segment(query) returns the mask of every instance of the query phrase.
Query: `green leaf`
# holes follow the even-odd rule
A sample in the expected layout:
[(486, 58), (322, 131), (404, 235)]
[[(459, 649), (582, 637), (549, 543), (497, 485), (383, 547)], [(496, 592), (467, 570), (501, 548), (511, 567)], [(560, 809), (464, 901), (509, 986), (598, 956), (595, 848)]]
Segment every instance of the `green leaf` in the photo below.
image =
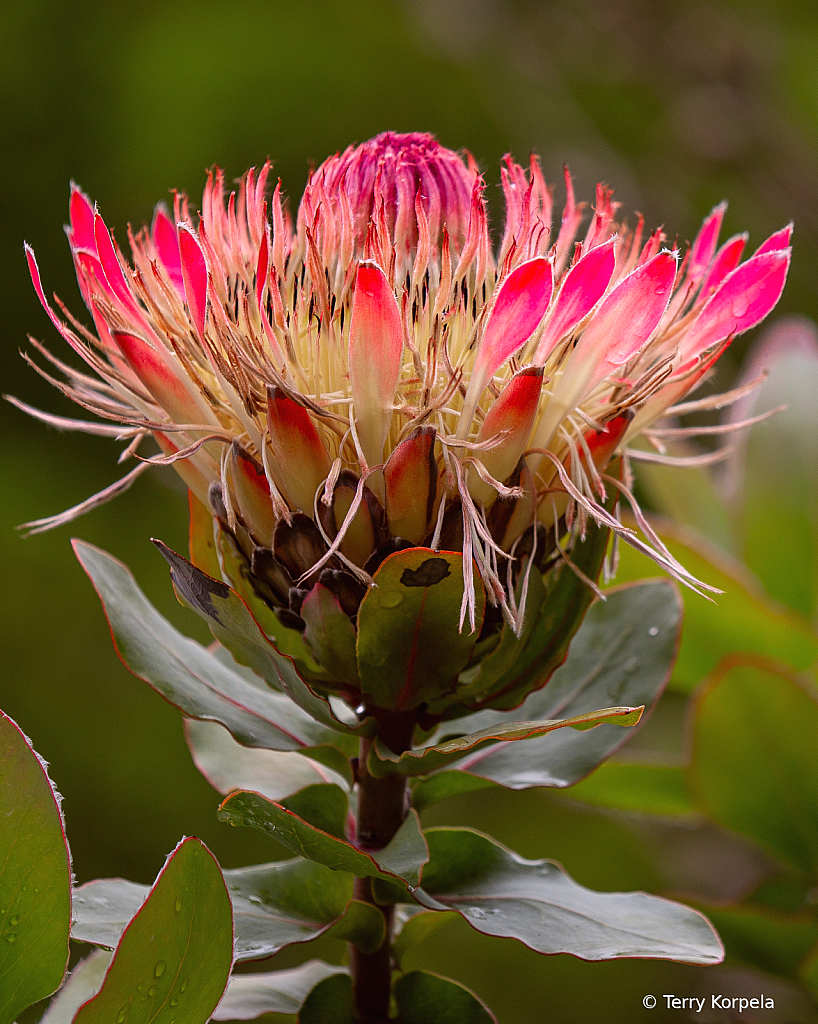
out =
[(417, 970), (401, 976), (395, 983), (393, 991), (399, 1012), (398, 1024), (496, 1024), (496, 1019), (478, 997), (463, 985), (429, 972)]
[(332, 784), (343, 789), (350, 789), (346, 777), (299, 752), (288, 751), (284, 752), (243, 746), (234, 740), (228, 731), (216, 722), (185, 719), (185, 735), (196, 767), (217, 791), (223, 795), (242, 789), (254, 790), (270, 800), (282, 799), (306, 787), (316, 784)]
[(183, 840), (166, 862), (146, 900), (128, 926), (119, 943), (100, 991), (78, 1011), (73, 1024), (168, 1024), (182, 1018), (186, 1024), (205, 1024), (224, 992), (232, 965), (233, 935), (230, 901), (220, 869), (207, 848), (197, 838)]
[(395, 923), (400, 927), (392, 946), (392, 956), (399, 968), (403, 958), (409, 949), (425, 940), (442, 926), (456, 919), (457, 915), (453, 912), (443, 911), (427, 911), (423, 908), (404, 904), (395, 907)]
[(70, 861), (57, 795), (50, 782), (45, 767), (22, 732), (10, 718), (0, 712), (0, 902), (0, 1024), (9, 1024), (24, 1009), (55, 991), (62, 982), (68, 959), (68, 942), (71, 914)]
[(191, 717), (220, 721), (239, 740), (247, 745), (280, 750), (292, 750), (323, 743), (335, 738), (335, 734), (293, 703), (286, 694), (273, 692), (261, 678), (248, 672), (241, 673), (227, 666), (215, 654), (180, 633), (153, 608), (139, 588), (127, 567), (103, 551), (83, 542), (74, 541), (74, 551), (101, 598), (118, 654), (128, 670), (147, 682), (169, 702)]
[[(392, 840), (384, 849), (371, 853), (359, 849), (343, 837), (343, 821), (336, 818), (333, 822), (329, 811), (323, 816), (330, 825), (328, 830), (317, 827), (297, 812), (304, 807), (292, 797), (282, 802), (267, 801), (257, 793), (241, 792), (228, 797), (220, 807), (219, 818), (232, 824), (251, 826), (264, 832), (296, 854), (333, 868), (350, 872), (358, 877), (373, 877), (399, 881), (408, 886), (417, 886), (421, 868), (429, 857), (416, 812), (411, 811)], [(333, 787), (309, 787), (314, 790)]]
[(41, 1019), (40, 1024), (71, 1024), (78, 1009), (99, 991), (113, 955), (112, 951), (97, 949), (77, 964), (60, 990), (52, 999), (47, 1010)]
[(638, 723), (644, 707), (615, 707), (590, 712), (566, 719), (504, 723), (434, 745), (407, 751), (399, 755), (394, 753), (378, 738), (373, 745), (367, 763), (369, 773), (378, 778), (392, 773), (411, 776), (424, 775), (457, 762), (469, 751), (476, 753), (499, 741), (504, 744), (540, 737), (565, 727), (585, 731), (604, 723), (630, 727)]
[(280, 653), (263, 632), (239, 595), (224, 583), (208, 576), (160, 541), (154, 540), (155, 545), (170, 565), (173, 584), (181, 600), (207, 622), (214, 636), (240, 664), (247, 666), (264, 679), (270, 686), (287, 694), (292, 701), (318, 722), (336, 731), (352, 733), (371, 732), (374, 727), (372, 722), (347, 724), (336, 717), (327, 699), (317, 694), (300, 675), (292, 659)]
[(318, 983), (331, 976), (346, 973), (346, 969), (317, 960), (311, 960), (293, 969), (251, 974), (233, 975), (230, 980), (224, 997), (212, 1016), (212, 1020), (248, 1020), (257, 1018), (266, 1013), (296, 1014), (309, 993)]
[(818, 776), (815, 770), (816, 740), (818, 733), (818, 700), (813, 689), (806, 689), (785, 670), (763, 664), (726, 664), (697, 699), (694, 712), (693, 753), (689, 776), (692, 790), (701, 806), (718, 822), (755, 840), (771, 853), (815, 879), (818, 875)]
[(570, 797), (598, 806), (657, 815), (693, 815), (697, 810), (687, 790), (684, 769), (680, 767), (656, 764), (638, 763), (631, 764), (609, 761), (597, 768), (590, 776), (573, 786)]
[[(532, 571), (522, 636), (518, 639), (506, 622), (503, 627), (500, 644), (484, 661), (476, 677), (447, 702), (430, 705), (430, 713), (441, 713), (451, 704), (453, 712), (460, 704), (463, 712), (488, 707), (504, 710), (517, 708), (528, 694), (544, 686), (555, 669), (564, 661), (568, 647), (595, 596), (588, 585), (564, 563), (548, 575), (547, 585)], [(586, 540), (576, 545), (571, 556), (572, 561), (589, 579), (598, 579), (607, 548), (609, 530), (590, 525)]]
[(469, 829), (429, 829), (425, 834), (430, 849), (430, 861), (423, 873), (423, 889), (416, 890), (415, 900), (430, 909), (458, 911), (476, 930), (489, 935), (517, 938), (536, 952), (551, 954), (566, 952), (588, 961), (623, 957), (648, 957), (702, 964), (719, 963), (724, 955), (720, 942), (708, 921), (700, 913), (679, 904), (642, 893), (601, 893), (589, 890), (570, 879), (558, 865), (548, 860), (525, 860), (488, 837)]
[(316, 583), (303, 601), (300, 614), (305, 623), (304, 641), (318, 664), (322, 666), (332, 678), (353, 687), (357, 690), (360, 686), (356, 657), (356, 630), (333, 593), (321, 583)]
[[(384, 917), (375, 907), (353, 900), (353, 880), (351, 875), (301, 858), (225, 871), (224, 877), (232, 903), (235, 937), (235, 958), (239, 962), (272, 956), (288, 945), (311, 941), (326, 934), (354, 942), (367, 953), (380, 947), (384, 934)], [(148, 887), (118, 879), (104, 879), (88, 883), (76, 890), (74, 903), (76, 919), (72, 931), (73, 939), (109, 947), (116, 946), (129, 920), (148, 896)]]
[[(628, 585), (608, 592), (607, 600), (594, 603), (571, 643), (567, 659), (544, 688), (529, 695), (517, 712), (534, 721), (567, 718), (610, 704), (654, 706), (672, 670), (681, 624), (681, 608), (677, 587), (668, 579)], [(522, 789), (537, 786), (565, 787), (574, 784), (607, 758), (630, 737), (628, 732), (604, 723), (588, 733), (565, 729), (521, 743), (494, 744), (463, 757), (452, 766), (460, 772), (511, 788)], [(494, 728), (507, 721), (508, 715), (489, 710), (443, 724), (431, 743), (438, 743), (449, 733), (460, 734), (477, 728)], [(462, 788), (462, 779), (445, 780), (442, 774), (418, 785), (412, 793), (416, 806), (425, 806)]]
[(405, 710), (435, 699), (454, 689), (458, 674), (468, 661), (481, 627), (485, 608), (485, 592), (479, 577), (475, 573), (476, 617), (475, 633), (469, 632), (468, 620), (460, 630), (460, 611), (464, 593), (462, 554), (425, 548), (411, 548), (394, 553), (385, 559), (374, 575), (374, 586), (368, 590), (360, 605), (357, 620), (357, 654), (362, 690), (372, 705), (391, 710)]
[(351, 978), (346, 974), (337, 974), (320, 982), (309, 994), (303, 1004), (297, 1018), (298, 1024), (358, 1024), (353, 1009)]
[[(683, 592), (685, 623), (677, 662), (670, 685), (677, 692), (689, 694), (725, 657), (738, 653), (753, 653), (786, 663), (799, 670), (807, 670), (818, 661), (818, 638), (804, 619), (795, 613), (772, 604), (743, 566), (723, 553), (665, 521), (661, 529), (662, 538), (675, 558), (696, 577), (724, 591), (711, 601), (686, 588)], [(648, 558), (623, 544), (617, 581), (633, 580), (661, 575), (661, 570)]]

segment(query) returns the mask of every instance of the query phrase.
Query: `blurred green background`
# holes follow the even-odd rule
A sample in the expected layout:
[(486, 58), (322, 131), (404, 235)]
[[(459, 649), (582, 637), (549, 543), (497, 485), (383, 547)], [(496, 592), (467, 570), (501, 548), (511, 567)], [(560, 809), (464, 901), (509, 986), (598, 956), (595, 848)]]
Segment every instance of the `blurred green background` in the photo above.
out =
[[(789, 1), (577, 0), (569, 4), (481, 0), (332, 3), (84, 3), (24, 0), (0, 14), (0, 97), (6, 186), (0, 195), (0, 279), (3, 289), (2, 391), (68, 416), (71, 405), (28, 370), (18, 355), (29, 332), (66, 356), (30, 286), (21, 247), (25, 238), (36, 250), (47, 294), (56, 291), (76, 314), (84, 316), (64, 235), (69, 181), (74, 178), (97, 203), (121, 243), (175, 187), (199, 197), (207, 167), (217, 162), (232, 179), (270, 155), (294, 209), (312, 163), (383, 130), (430, 130), (451, 148), (469, 148), (487, 174), (494, 227), (503, 224), (498, 161), (507, 150), (524, 162), (532, 149), (541, 154), (547, 180), (559, 182), (563, 161), (572, 167), (580, 197), (591, 199), (597, 179), (613, 185), (625, 211), (639, 210), (672, 238), (690, 239), (715, 202), (730, 199), (724, 235), (750, 230), (750, 250), (791, 218), (797, 227), (790, 283), (777, 312), (818, 317), (818, 19), (813, 3)], [(186, 511), (183, 492), (168, 470), (142, 477), (128, 495), (59, 531), (23, 541), (14, 526), (73, 505), (117, 478), (116, 448), (106, 441), (56, 433), (4, 404), (0, 408), (0, 560), (0, 706), (19, 723), (48, 762), (62, 794), (78, 882), (114, 874), (149, 883), (182, 834), (200, 836), (226, 868), (283, 855), (258, 835), (236, 832), (215, 820), (216, 796), (191, 765), (177, 713), (119, 666), (94, 592), (73, 558), (68, 538), (75, 533), (127, 561), (154, 604), (190, 633), (205, 640), (199, 621), (177, 606), (151, 535), (185, 551)], [(692, 969), (646, 961), (588, 965), (566, 957), (540, 958), (511, 940), (489, 943), (462, 923), (444, 928), (422, 962), (473, 985), (507, 1023), (659, 1020), (673, 1015), (642, 1009), (643, 993), (690, 992)], [(577, 880), (593, 887), (662, 889), (665, 881), (646, 853), (647, 841), (609, 816), (539, 793), (491, 794), (436, 808), (435, 816), (483, 827), (526, 856), (555, 856)], [(729, 383), (751, 338), (738, 341), (722, 362), (717, 383)], [(303, 950), (279, 959), (282, 966), (313, 951)]]

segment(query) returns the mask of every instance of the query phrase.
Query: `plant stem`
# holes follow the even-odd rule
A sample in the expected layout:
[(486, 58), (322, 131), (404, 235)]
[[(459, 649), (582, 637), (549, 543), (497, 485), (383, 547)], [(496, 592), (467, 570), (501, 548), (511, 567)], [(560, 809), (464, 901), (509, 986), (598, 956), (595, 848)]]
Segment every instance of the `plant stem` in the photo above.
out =
[[(357, 799), (356, 842), (361, 849), (373, 852), (385, 848), (398, 830), (407, 814), (407, 782), (402, 776), (392, 775), (376, 780), (365, 768), (373, 740), (361, 738), (357, 771)], [(374, 953), (364, 953), (351, 942), (348, 946), (353, 988), (353, 1001), (356, 1018), (362, 1024), (387, 1024), (391, 981), (391, 930), (393, 911), (392, 906), (378, 906), (373, 898), (371, 878), (355, 878), (354, 898), (377, 906), (385, 917), (386, 932), (384, 942)], [(415, 719), (414, 711), (411, 715), (395, 714), (383, 717), (380, 722), (380, 736), (394, 752), (399, 753), (410, 748)]]

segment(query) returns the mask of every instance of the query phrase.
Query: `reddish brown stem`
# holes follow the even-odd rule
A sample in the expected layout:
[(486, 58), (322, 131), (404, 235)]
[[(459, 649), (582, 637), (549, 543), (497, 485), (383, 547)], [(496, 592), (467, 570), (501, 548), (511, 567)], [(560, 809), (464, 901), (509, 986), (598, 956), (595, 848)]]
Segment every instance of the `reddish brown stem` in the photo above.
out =
[[(357, 797), (356, 842), (363, 849), (373, 852), (384, 848), (395, 835), (407, 814), (407, 787), (404, 777), (393, 775), (378, 779), (368, 773), (366, 766), (373, 740), (361, 739), (357, 771)], [(393, 911), (392, 906), (378, 906), (373, 898), (371, 878), (355, 878), (354, 898), (376, 906), (384, 914), (386, 929), (384, 943), (373, 953), (364, 953), (352, 943), (348, 945), (353, 986), (353, 1000), (356, 1019), (363, 1024), (387, 1024), (391, 982), (391, 930)], [(393, 714), (380, 718), (380, 737), (396, 754), (410, 748), (415, 715)]]

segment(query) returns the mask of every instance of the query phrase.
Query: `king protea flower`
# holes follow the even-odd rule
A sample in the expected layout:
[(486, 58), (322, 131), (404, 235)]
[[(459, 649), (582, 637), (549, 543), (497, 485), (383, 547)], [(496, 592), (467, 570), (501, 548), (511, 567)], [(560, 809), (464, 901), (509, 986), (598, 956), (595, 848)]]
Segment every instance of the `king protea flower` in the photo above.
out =
[[(45, 297), (33, 251), (25, 249), (36, 292), (58, 331), (95, 373), (82, 374), (34, 346), (65, 378), (55, 385), (108, 424), (60, 418), (15, 403), (57, 427), (128, 439), (124, 457), (142, 460), (125, 478), (73, 510), (29, 525), (35, 531), (62, 524), (122, 491), (150, 464), (171, 464), (228, 538), (242, 575), (288, 627), (304, 628), (299, 611), (319, 583), (330, 590), (351, 619), (378, 565), (392, 552), (411, 546), (462, 552), (465, 581), (460, 621), (475, 630), (475, 587), (520, 630), (524, 612), (519, 567), (567, 562), (590, 517), (644, 548), (682, 581), (696, 585), (650, 531), (629, 491), (629, 473), (608, 475), (605, 468), (614, 457), (667, 459), (653, 424), (662, 416), (708, 407), (708, 400), (681, 405), (733, 338), (766, 318), (781, 295), (790, 262), (790, 226), (774, 234), (744, 263), (745, 234), (717, 245), (726, 204), (714, 208), (686, 253), (665, 247), (663, 233), (625, 225), (607, 187), (598, 186), (587, 229), (567, 171), (565, 208), (554, 225), (552, 196), (534, 156), (526, 170), (507, 156), (501, 171), (507, 218), (498, 249), (492, 249), (482, 176), (470, 154), (462, 158), (426, 134), (385, 134), (323, 162), (310, 178), (293, 224), (282, 201), (280, 183), (268, 197), (269, 164), (248, 173), (227, 197), (221, 170), (209, 175), (199, 214), (178, 194), (172, 213), (160, 203), (151, 226), (130, 237), (131, 263), (126, 259), (92, 201), (72, 185), (68, 235), (81, 291), (97, 331), (93, 334), (63, 308), (62, 320)], [(626, 495), (648, 535), (644, 542), (605, 508), (606, 484)], [(658, 452), (633, 451), (630, 445), (641, 434), (653, 439)], [(140, 457), (139, 447), (152, 436), (161, 454)]]

